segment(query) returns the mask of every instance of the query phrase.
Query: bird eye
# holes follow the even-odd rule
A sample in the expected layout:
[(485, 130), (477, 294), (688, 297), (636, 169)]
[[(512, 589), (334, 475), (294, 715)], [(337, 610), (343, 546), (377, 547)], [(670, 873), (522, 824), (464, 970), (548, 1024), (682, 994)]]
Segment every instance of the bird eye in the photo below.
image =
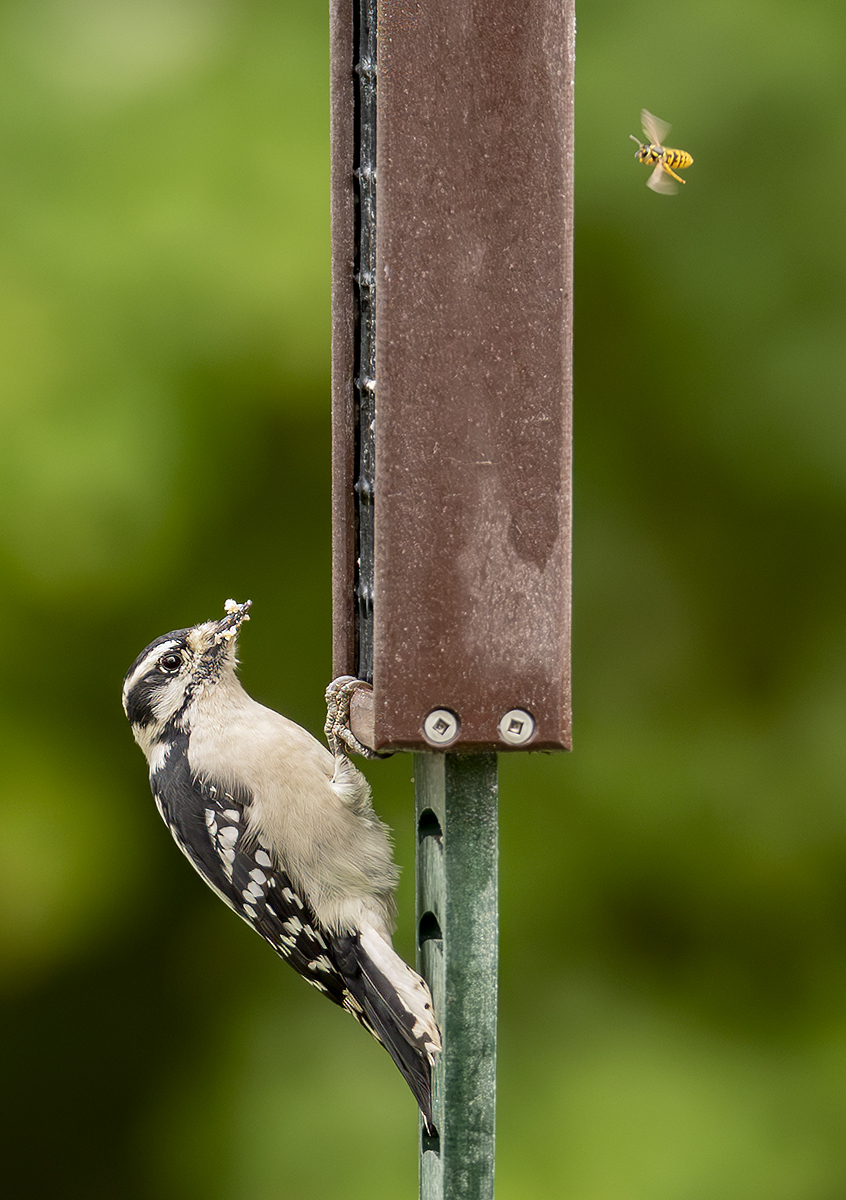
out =
[(162, 670), (168, 673), (173, 673), (179, 670), (182, 664), (182, 655), (177, 652), (169, 652), (160, 659), (160, 666)]

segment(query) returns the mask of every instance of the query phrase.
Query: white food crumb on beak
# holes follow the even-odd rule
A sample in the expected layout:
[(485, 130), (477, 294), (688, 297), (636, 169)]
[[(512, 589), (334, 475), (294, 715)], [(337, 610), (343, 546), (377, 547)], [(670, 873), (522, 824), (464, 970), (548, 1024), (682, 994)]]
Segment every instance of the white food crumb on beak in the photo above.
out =
[(250, 619), (247, 610), (251, 603), (249, 600), (242, 605), (233, 599), (227, 599), (224, 604), (224, 609), (226, 616), (231, 616), (236, 613), (240, 613), (239, 620), (233, 627), (217, 632), (214, 637), (214, 644), (218, 645), (225, 641), (231, 641), (236, 636), (241, 624)]

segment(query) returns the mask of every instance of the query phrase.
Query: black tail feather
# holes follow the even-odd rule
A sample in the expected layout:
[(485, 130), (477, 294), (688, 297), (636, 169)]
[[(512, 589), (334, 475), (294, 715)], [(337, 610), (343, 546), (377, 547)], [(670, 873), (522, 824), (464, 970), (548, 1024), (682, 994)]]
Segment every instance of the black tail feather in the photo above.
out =
[(337, 960), (343, 971), (348, 989), (362, 1010), (363, 1024), (382, 1043), (406, 1081), (419, 1106), (429, 1136), (434, 1135), (431, 1089), (431, 1064), (426, 1049), (412, 1033), (416, 1018), (407, 1009), (393, 986), (360, 945), (358, 936), (341, 938), (336, 942)]

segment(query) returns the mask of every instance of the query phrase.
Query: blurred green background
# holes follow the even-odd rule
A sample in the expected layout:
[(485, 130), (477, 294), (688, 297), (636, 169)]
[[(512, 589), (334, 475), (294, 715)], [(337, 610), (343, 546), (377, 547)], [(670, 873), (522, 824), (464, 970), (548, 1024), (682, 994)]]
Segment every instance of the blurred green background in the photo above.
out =
[[(244, 683), (259, 698), (318, 731), (330, 666), (327, 16), (323, 0), (4, 0), (0, 5), (0, 585), (5, 613), (1, 694), (0, 903), (4, 1180), (9, 1196), (196, 1200), (313, 1197), (384, 1200), (416, 1194), (415, 1107), (391, 1061), (342, 1013), (321, 1002), (197, 881), (163, 829), (118, 700), (123, 672), (144, 644), (165, 630), (216, 615), (229, 595), (256, 602), (242, 645)], [(501, 771), (502, 939), (498, 1191), (503, 1200), (834, 1200), (846, 1194), (846, 431), (843, 226), (846, 15), (841, 0), (713, 0), (709, 5), (581, 3), (577, 76), (575, 752), (505, 758)], [(405, 868), (398, 946), (413, 955), (413, 833), (410, 759), (400, 756), (368, 769)], [(675, 124), (670, 141), (696, 158), (678, 198), (655, 196), (633, 156), (642, 105)]]

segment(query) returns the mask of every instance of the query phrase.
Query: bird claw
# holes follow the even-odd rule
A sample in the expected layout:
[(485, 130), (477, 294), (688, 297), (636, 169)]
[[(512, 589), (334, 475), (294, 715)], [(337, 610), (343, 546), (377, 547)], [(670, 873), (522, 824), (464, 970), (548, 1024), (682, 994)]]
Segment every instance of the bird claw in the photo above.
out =
[(334, 756), (344, 756), (351, 752), (369, 759), (376, 759), (386, 757), (363, 744), (353, 733), (350, 727), (350, 709), (352, 698), (355, 692), (361, 689), (372, 690), (370, 684), (353, 676), (345, 675), (337, 678), (328, 685), (325, 695), (327, 706), (327, 714), (324, 731), (328, 745)]

